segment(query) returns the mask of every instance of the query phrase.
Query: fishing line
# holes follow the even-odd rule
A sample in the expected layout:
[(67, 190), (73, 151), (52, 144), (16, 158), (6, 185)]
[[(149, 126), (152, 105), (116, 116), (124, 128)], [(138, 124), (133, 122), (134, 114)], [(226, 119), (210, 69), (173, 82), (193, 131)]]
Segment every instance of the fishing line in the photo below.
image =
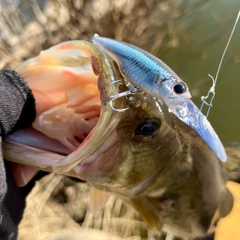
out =
[[(222, 66), (223, 60), (225, 56), (227, 50), (233, 35), (236, 28), (236, 26), (239, 20), (240, 14), (240, 9), (238, 13), (238, 14), (231, 32), (229, 37), (228, 41), (224, 50), (221, 58), (219, 64), (216, 74), (215, 79), (212, 75), (208, 74), (208, 76), (212, 79), (213, 83), (212, 86), (208, 92), (206, 96), (202, 96), (201, 99), (202, 103), (200, 109), (202, 111), (204, 105), (207, 105), (208, 107), (208, 108), (207, 112), (205, 116), (208, 117), (208, 116), (210, 112), (210, 108), (211, 110), (213, 100), (216, 94), (215, 89), (217, 81), (221, 66)], [(212, 96), (209, 102), (210, 103), (206, 102), (206, 101), (211, 94), (212, 94)]]

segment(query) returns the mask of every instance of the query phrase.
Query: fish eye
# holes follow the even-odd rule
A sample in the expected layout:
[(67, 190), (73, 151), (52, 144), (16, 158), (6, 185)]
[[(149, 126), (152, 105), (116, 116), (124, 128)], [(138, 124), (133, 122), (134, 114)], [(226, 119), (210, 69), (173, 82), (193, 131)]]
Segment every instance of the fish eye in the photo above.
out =
[(151, 136), (159, 129), (161, 125), (160, 121), (159, 121), (156, 119), (145, 119), (144, 122), (140, 123), (135, 130), (135, 135), (140, 136)]
[(187, 91), (187, 87), (185, 83), (181, 82), (178, 83), (173, 86), (173, 91), (177, 94), (182, 94), (186, 92)]

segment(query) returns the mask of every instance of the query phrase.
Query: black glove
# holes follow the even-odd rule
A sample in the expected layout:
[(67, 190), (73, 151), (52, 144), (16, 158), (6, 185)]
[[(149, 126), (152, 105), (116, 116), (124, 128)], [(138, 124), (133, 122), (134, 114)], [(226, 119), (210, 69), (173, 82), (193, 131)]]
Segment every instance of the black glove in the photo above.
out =
[(22, 77), (12, 70), (7, 70), (0, 72), (0, 146), (0, 217), (0, 240), (12, 240), (17, 238), (17, 227), (21, 219), (25, 205), (25, 198), (28, 192), (23, 188), (18, 188), (15, 184), (10, 171), (10, 167), (11, 163), (4, 162), (2, 151), (2, 139), (11, 133), (22, 128), (28, 128), (34, 120), (36, 115), (35, 104), (35, 100), (30, 90), (24, 81)]

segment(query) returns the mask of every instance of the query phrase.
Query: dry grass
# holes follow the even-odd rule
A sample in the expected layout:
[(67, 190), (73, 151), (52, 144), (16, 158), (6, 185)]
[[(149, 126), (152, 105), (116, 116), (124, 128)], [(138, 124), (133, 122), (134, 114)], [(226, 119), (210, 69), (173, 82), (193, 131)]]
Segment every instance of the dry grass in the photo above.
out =
[(133, 240), (150, 239), (155, 239), (153, 234), (140, 219), (137, 213), (130, 207), (126, 205), (119, 199), (112, 195), (104, 209), (94, 214), (88, 211), (89, 185), (85, 183), (79, 182), (60, 176), (56, 176), (49, 174), (40, 180), (33, 189), (27, 198), (27, 205), (22, 222), (19, 227), (19, 240), (34, 239), (68, 240), (83, 239), (112, 239), (116, 240), (125, 239)]
[(209, 0), (197, 1), (186, 0), (179, 3), (174, 0), (151, 0), (147, 1), (141, 0), (123, 0), (119, 1), (115, 0), (75, 0), (37, 1), (42, 5), (38, 5), (36, 0), (27, 1), (21, 0), (19, 6), (14, 6), (10, 1), (4, 0), (1, 2), (0, 29), (0, 67), (14, 66), (22, 60), (37, 55), (41, 50), (63, 41), (77, 39), (84, 39), (88, 40), (95, 32), (100, 35), (134, 43), (143, 48), (153, 53), (157, 53), (164, 41), (164, 49), (177, 47), (179, 40), (190, 28), (194, 27), (194, 24), (183, 20), (190, 17), (197, 11), (201, 10)]

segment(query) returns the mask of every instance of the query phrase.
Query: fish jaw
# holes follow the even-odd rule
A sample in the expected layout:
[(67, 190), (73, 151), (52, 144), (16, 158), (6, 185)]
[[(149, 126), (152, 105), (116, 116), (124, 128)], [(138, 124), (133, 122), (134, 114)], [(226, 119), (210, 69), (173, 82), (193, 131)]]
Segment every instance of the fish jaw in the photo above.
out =
[[(122, 152), (122, 139), (118, 135), (116, 130), (112, 132), (112, 133), (105, 142), (102, 143), (101, 147), (88, 157), (76, 165), (69, 173), (73, 176), (77, 177), (92, 183), (94, 185), (101, 185), (102, 188), (106, 183), (106, 187), (112, 180), (111, 179), (112, 172), (116, 172), (119, 167), (120, 167), (124, 160), (124, 155)], [(74, 154), (67, 155), (70, 159), (75, 158)], [(105, 129), (108, 131), (110, 129)]]
[[(27, 147), (24, 138), (31, 135), (33, 131), (28, 131), (25, 135), (24, 130), (10, 136), (5, 142), (6, 147), (5, 156), (7, 159), (42, 169), (47, 169), (61, 173), (68, 172), (83, 159), (90, 155), (98, 149), (111, 134), (116, 125), (121, 118), (121, 114), (112, 110), (109, 106), (109, 97), (119, 92), (119, 84), (110, 84), (117, 80), (121, 83), (121, 78), (112, 63), (107, 56), (90, 43), (85, 41), (70, 41), (55, 46), (48, 50), (42, 52), (38, 57), (29, 60), (20, 65), (16, 69), (24, 78), (28, 83), (31, 89), (36, 89), (43, 92), (59, 91), (65, 91), (67, 96), (67, 102), (46, 111), (39, 115), (33, 124), (32, 130), (38, 130), (38, 134), (35, 138), (39, 139), (39, 133), (45, 135), (55, 141), (48, 145), (46, 141), (30, 141)], [(90, 118), (93, 116), (85, 116), (85, 111), (88, 115), (88, 105), (93, 103), (96, 113), (88, 131), (85, 127), (87, 137), (83, 139), (78, 143), (73, 144), (69, 144), (69, 137), (80, 139), (79, 131), (83, 131), (80, 129), (71, 129), (70, 125), (74, 125), (81, 117)], [(40, 148), (39, 155), (47, 156), (42, 165), (40, 161), (32, 161), (26, 156), (24, 161), (24, 154), (28, 154), (32, 157)], [(14, 155), (14, 143), (17, 143), (19, 149), (21, 145), (23, 149), (23, 156)], [(123, 99), (118, 99), (112, 103), (115, 108), (122, 108), (123, 104)], [(75, 157), (72, 163), (69, 159), (63, 156), (72, 152)], [(59, 144), (63, 146), (63, 150), (55, 151)], [(79, 104), (83, 102), (87, 102), (84, 108)], [(55, 147), (51, 150), (51, 144)], [(51, 151), (53, 159), (50, 159)], [(85, 95), (88, 99), (83, 100)], [(33, 133), (32, 138), (35, 137)]]
[[(101, 48), (111, 57), (116, 61), (123, 76), (135, 86), (139, 86), (146, 92), (151, 95), (156, 97), (165, 102), (169, 109), (171, 111), (182, 121), (196, 131), (214, 152), (222, 162), (226, 162), (226, 154), (223, 146), (218, 136), (206, 118), (190, 99), (191, 95), (186, 84), (177, 76), (175, 72), (159, 59), (147, 52), (130, 44), (94, 35), (91, 39), (92, 42)], [(176, 84), (181, 84), (186, 88), (184, 94), (178, 94), (173, 91), (173, 89)]]
[[(72, 49), (80, 48), (84, 53), (91, 61), (94, 73), (98, 76), (98, 87), (100, 92), (101, 104), (101, 110), (99, 120), (94, 128), (84, 140), (78, 148), (64, 159), (64, 160), (53, 166), (53, 171), (57, 173), (68, 173), (75, 166), (85, 159), (93, 154), (108, 138), (112, 133), (118, 124), (121, 119), (121, 113), (113, 111), (110, 105), (110, 101), (107, 101), (111, 96), (116, 95), (119, 91), (119, 84), (111, 84), (122, 79), (116, 70), (112, 63), (104, 53), (90, 43), (83, 41), (74, 41), (71, 45), (67, 45), (68, 48), (74, 48)], [(122, 108), (123, 104), (122, 98), (119, 100), (114, 102), (114, 107), (118, 108)], [(56, 49), (62, 49), (62, 46)]]

